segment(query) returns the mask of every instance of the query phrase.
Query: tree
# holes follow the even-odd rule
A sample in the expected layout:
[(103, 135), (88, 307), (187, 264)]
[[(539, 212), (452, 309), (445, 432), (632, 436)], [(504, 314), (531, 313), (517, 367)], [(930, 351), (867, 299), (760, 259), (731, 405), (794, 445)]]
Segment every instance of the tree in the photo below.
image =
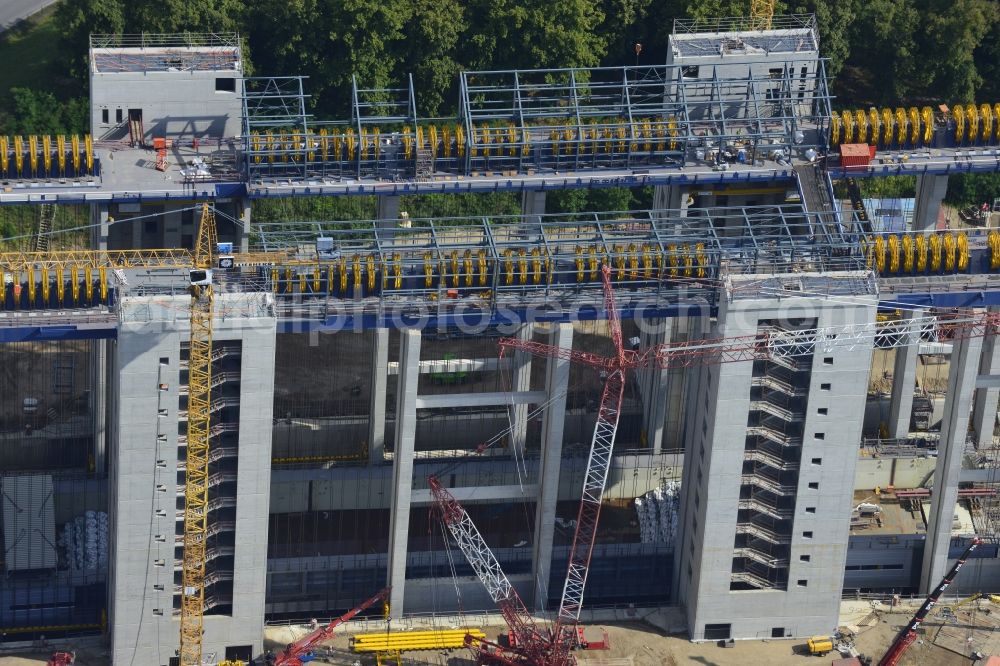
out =
[(56, 18), (62, 32), (61, 46), (68, 71), (72, 76), (85, 80), (88, 73), (86, 64), (89, 50), (89, 41), (91, 33), (122, 33), (125, 29), (124, 0), (63, 0), (57, 5)]
[(456, 59), (456, 50), (464, 31), (468, 29), (463, 4), (458, 0), (412, 0), (410, 7), (414, 15), (406, 23), (400, 51), (400, 62), (397, 73), (399, 79), (412, 73), (416, 92), (417, 114), (423, 117), (433, 117), (443, 113), (452, 113), (456, 112), (458, 74), (462, 68)]
[(5, 134), (47, 134), (51, 135), (64, 134), (78, 134), (87, 132), (89, 125), (89, 101), (85, 98), (75, 98), (60, 104), (51, 92), (20, 87), (10, 89), (12, 101), (10, 112), (6, 115), (0, 128)]

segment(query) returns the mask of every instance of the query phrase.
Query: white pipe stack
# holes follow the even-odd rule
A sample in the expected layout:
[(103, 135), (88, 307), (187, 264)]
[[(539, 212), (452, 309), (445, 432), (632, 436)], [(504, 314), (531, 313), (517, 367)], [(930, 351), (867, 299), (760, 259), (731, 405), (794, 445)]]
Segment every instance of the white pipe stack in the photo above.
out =
[(680, 482), (670, 481), (634, 500), (638, 518), (641, 542), (671, 545), (676, 539), (680, 491)]

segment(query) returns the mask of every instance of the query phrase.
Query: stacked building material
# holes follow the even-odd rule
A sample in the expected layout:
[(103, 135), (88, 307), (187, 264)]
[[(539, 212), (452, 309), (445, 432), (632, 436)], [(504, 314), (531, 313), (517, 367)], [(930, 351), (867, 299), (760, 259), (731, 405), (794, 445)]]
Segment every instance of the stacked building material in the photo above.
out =
[(642, 543), (672, 544), (676, 536), (680, 493), (680, 482), (670, 481), (638, 498), (635, 501)]

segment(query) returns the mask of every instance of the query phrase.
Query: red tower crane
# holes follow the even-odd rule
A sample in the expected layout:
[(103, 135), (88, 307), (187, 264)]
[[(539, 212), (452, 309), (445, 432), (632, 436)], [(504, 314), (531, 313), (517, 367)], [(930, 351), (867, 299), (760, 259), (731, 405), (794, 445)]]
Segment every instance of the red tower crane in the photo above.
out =
[(331, 638), (336, 627), (350, 620), (360, 613), (388, 597), (391, 588), (385, 588), (358, 606), (332, 621), (328, 624), (315, 630), (299, 640), (287, 646), (276, 658), (273, 662), (275, 666), (300, 666), (304, 663), (311, 660), (307, 656), (313, 647)]

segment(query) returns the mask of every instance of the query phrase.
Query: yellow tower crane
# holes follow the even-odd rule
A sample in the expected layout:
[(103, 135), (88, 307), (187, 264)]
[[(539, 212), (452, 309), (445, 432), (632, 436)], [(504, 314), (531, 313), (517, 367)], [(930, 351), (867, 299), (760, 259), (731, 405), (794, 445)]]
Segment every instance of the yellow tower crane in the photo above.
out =
[(771, 30), (776, 0), (750, 0), (750, 26), (752, 30)]
[(213, 312), (212, 267), (217, 238), (214, 215), (206, 203), (203, 208), (194, 254), (194, 268), (190, 271), (191, 289), (188, 415), (182, 572), (180, 642), (180, 666), (201, 666), (207, 533), (208, 467), (212, 362)]

